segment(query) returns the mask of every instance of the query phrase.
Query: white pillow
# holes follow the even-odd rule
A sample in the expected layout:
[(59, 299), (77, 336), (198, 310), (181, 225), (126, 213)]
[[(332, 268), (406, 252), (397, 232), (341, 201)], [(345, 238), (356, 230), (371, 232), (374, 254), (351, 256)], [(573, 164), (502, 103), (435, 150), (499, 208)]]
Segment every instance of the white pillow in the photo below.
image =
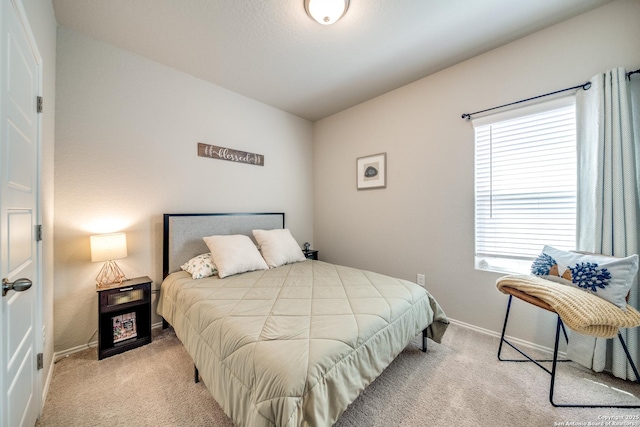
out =
[(253, 230), (254, 237), (260, 248), (262, 255), (269, 267), (277, 267), (281, 265), (304, 261), (307, 259), (288, 229), (275, 229), (273, 230)]
[(205, 254), (199, 255), (191, 259), (181, 266), (181, 269), (190, 273), (193, 279), (198, 279), (208, 277), (217, 274), (217, 270), (209, 252)]
[(248, 236), (242, 235), (217, 235), (213, 236), (205, 237), (203, 239), (211, 251), (211, 256), (217, 268), (219, 277), (222, 278), (243, 272), (268, 269), (267, 265), (252, 241)]
[(561, 250), (545, 245), (540, 256), (534, 260), (531, 269), (531, 273), (556, 282), (574, 286), (592, 293), (614, 304), (623, 310), (627, 309), (626, 297), (637, 273), (639, 260), (637, 254), (624, 258), (616, 258), (604, 255), (575, 253)]

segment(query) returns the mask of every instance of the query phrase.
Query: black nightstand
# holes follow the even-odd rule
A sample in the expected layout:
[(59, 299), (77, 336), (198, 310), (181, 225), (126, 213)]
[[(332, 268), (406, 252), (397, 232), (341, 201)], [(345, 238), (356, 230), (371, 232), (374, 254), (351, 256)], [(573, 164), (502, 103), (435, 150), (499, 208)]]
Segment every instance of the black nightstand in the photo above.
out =
[(98, 348), (98, 360), (147, 344), (151, 342), (151, 279), (145, 276), (124, 281), (120, 284), (115, 284), (109, 287), (97, 288), (99, 308)]
[(308, 259), (314, 260), (318, 260), (318, 251), (316, 250), (303, 250), (303, 252), (304, 256)]

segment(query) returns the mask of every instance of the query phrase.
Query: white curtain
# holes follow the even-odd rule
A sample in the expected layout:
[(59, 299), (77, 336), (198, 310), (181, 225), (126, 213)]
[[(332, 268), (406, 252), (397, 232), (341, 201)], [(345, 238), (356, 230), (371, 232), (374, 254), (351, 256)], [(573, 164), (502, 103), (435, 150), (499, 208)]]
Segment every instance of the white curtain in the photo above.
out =
[[(628, 82), (624, 68), (618, 68), (595, 76), (591, 80), (592, 88), (577, 92), (578, 196), (577, 249), (619, 257), (637, 254), (640, 234), (638, 225), (639, 211), (639, 194), (640, 126), (640, 93), (636, 77)], [(635, 376), (618, 339), (608, 340), (594, 338), (572, 333), (567, 352), (570, 359), (598, 372), (608, 369), (619, 378), (635, 380)], [(640, 365), (639, 328), (621, 330), (635, 365)], [(631, 289), (629, 304), (639, 309), (638, 281), (637, 277)]]

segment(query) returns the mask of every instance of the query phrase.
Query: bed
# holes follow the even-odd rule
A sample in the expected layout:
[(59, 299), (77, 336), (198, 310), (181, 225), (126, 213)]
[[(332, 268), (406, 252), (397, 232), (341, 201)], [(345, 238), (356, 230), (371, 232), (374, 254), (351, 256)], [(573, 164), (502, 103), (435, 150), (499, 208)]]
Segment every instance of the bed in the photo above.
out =
[(224, 277), (214, 276), (196, 279), (180, 268), (185, 262), (210, 250), (203, 240), (204, 236), (251, 235), (253, 230), (284, 230), (284, 213), (260, 214), (164, 214), (163, 271), (165, 278), (161, 287), (157, 313), (171, 326), (191, 357), (205, 385), (227, 415), (239, 426), (331, 426), (367, 385), (371, 383), (416, 336), (422, 333), (422, 350), (426, 351), (427, 336), (439, 343), (449, 322), (436, 301), (425, 289), (413, 283), (371, 272), (314, 260), (308, 260)]

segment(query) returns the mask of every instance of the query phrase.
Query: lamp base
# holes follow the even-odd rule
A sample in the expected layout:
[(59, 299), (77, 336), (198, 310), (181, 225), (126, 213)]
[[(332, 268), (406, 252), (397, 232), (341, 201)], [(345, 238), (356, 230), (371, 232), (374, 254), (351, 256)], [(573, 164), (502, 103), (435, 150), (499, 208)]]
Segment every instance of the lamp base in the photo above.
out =
[(124, 274), (114, 261), (107, 261), (102, 268), (96, 278), (96, 285), (100, 288), (109, 286), (115, 284), (121, 284), (124, 280), (128, 280)]

